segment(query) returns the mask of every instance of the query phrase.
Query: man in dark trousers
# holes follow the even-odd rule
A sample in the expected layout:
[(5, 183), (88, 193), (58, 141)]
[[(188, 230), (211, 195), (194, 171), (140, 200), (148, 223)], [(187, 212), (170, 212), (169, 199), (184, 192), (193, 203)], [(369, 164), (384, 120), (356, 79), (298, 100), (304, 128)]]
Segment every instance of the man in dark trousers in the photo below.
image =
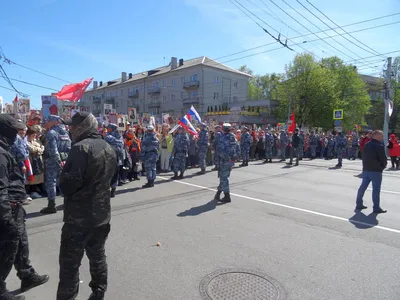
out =
[(362, 178), (362, 182), (358, 190), (356, 204), (356, 209), (359, 210), (366, 209), (367, 207), (363, 205), (363, 198), (364, 194), (370, 183), (372, 180), (372, 190), (373, 212), (377, 214), (388, 212), (380, 207), (380, 194), (382, 178), (382, 171), (386, 168), (387, 164), (387, 158), (385, 152), (385, 147), (382, 142), (383, 140), (383, 131), (378, 130), (373, 132), (371, 141), (370, 141), (364, 145), (363, 153), (362, 157), (363, 167)]
[(43, 284), (49, 280), (49, 276), (45, 275), (39, 276), (31, 265), (29, 258), (29, 246), (25, 222), (25, 217), (26, 213), (21, 203), (26, 199), (26, 195), (24, 183), (24, 177), (17, 162), (9, 151), (10, 147), (14, 144), (18, 131), (25, 128), (25, 124), (19, 122), (10, 115), (6, 114), (0, 114), (0, 300), (26, 299), (24, 296), (16, 296), (12, 295), (7, 291), (5, 281), (10, 272), (13, 265), (17, 271), (17, 275), (21, 280), (21, 287), (20, 292), (24, 292), (36, 286)]
[(111, 208), (110, 203), (110, 185), (117, 166), (117, 153), (107, 142), (103, 140), (97, 129), (98, 125), (96, 118), (87, 112), (79, 112), (63, 123), (70, 126), (72, 141), (72, 146), (60, 178), (60, 188), (64, 195), (64, 213), (59, 260), (60, 268), (57, 300), (72, 300), (77, 298), (79, 287), (79, 268), (85, 250), (90, 263), (91, 281), (89, 285), (93, 291), (88, 300), (103, 300), (107, 287), (107, 266), (105, 252), (105, 243), (110, 231)]
[(299, 164), (299, 149), (300, 143), (299, 130), (295, 128), (295, 132), (291, 138), (291, 143), (290, 160), (288, 164), (288, 165), (292, 165), (293, 161), (293, 156), (296, 156), (296, 161), (295, 166), (298, 166)]

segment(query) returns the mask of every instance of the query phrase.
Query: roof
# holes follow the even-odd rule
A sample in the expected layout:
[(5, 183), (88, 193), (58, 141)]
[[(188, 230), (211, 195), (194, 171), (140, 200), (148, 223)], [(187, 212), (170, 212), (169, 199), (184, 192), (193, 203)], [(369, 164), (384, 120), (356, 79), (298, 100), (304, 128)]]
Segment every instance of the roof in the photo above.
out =
[(379, 77), (370, 76), (370, 75), (359, 74), (360, 78), (365, 82), (369, 84), (377, 84), (375, 85), (381, 84), (383, 79)]
[[(239, 71), (228, 66), (211, 59), (205, 56), (201, 56), (201, 57), (185, 60), (182, 66), (179, 66), (179, 61), (176, 69), (171, 70), (171, 66), (169, 65), (134, 74), (132, 74), (132, 78), (122, 82), (121, 78), (104, 82), (101, 87), (99, 86), (95, 89), (88, 89), (87, 92), (100, 90), (106, 88), (135, 81), (146, 78), (156, 77), (163, 74), (175, 72), (184, 69), (196, 66), (201, 65), (218, 69), (230, 72), (249, 77), (253, 77), (246, 73)], [(149, 71), (158, 71), (151, 75), (147, 75)], [(104, 84), (108, 82), (116, 82), (111, 85)]]

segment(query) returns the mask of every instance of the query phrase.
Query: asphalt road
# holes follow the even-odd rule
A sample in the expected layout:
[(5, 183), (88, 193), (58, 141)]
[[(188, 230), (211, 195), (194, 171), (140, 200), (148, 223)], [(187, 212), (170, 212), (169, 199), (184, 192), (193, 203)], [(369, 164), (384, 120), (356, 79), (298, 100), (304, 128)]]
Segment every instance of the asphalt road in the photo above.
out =
[[(185, 180), (172, 182), (168, 179), (172, 174), (158, 177), (154, 189), (139, 189), (144, 181), (130, 183), (119, 189), (117, 197), (112, 200), (113, 208), (112, 227), (107, 246), (109, 269), (109, 288), (105, 299), (180, 299), (185, 300), (200, 299), (199, 284), (205, 276), (220, 269), (237, 268), (263, 272), (280, 283), (287, 295), (287, 299), (314, 300), (400, 300), (400, 171), (385, 171), (382, 187), (381, 206), (388, 210), (387, 214), (377, 216), (372, 213), (371, 191), (366, 192), (365, 202), (369, 208), (362, 213), (354, 213), (356, 191), (361, 181), (356, 175), (360, 173), (361, 163), (345, 160), (343, 169), (329, 169), (337, 162), (320, 160), (310, 161), (305, 160), (297, 167), (287, 168), (282, 162), (264, 165), (259, 162), (251, 162), (249, 167), (233, 169), (231, 177), (232, 204), (216, 205), (213, 199), (218, 182), (216, 172), (209, 172), (201, 177), (193, 174), (199, 170), (187, 170)], [(58, 282), (58, 257), (62, 218), (61, 210), (56, 215), (44, 216), (37, 213), (47, 201), (40, 199), (26, 207), (28, 214), (27, 222), (32, 263), (39, 273), (47, 273), (52, 277), (48, 283), (26, 293), (27, 299), (47, 300), (54, 299)], [(79, 299), (87, 299), (90, 293), (88, 285), (90, 278), (87, 259), (83, 258)], [(8, 279), (8, 286), (12, 291), (20, 286), (13, 270)]]

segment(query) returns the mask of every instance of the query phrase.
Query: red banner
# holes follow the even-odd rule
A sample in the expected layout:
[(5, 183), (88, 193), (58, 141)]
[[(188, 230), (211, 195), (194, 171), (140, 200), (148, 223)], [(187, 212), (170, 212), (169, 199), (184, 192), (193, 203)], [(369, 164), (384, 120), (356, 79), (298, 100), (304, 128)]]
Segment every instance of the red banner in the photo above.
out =
[(92, 78), (88, 79), (87, 79), (82, 82), (73, 84), (66, 85), (57, 93), (54, 95), (60, 100), (66, 100), (74, 102), (76, 102), (80, 100), (88, 86), (92, 81), (94, 79)]

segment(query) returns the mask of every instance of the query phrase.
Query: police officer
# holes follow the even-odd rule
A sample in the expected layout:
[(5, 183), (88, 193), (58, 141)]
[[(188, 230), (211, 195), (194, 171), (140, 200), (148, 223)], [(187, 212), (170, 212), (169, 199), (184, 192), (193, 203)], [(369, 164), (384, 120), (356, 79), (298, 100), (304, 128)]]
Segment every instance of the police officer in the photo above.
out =
[(339, 132), (336, 138), (336, 144), (335, 142), (337, 156), (338, 158), (338, 163), (336, 166), (337, 168), (341, 168), (342, 167), (343, 151), (344, 151), (347, 144), (347, 142), (346, 138), (343, 133), (344, 132)]
[(249, 130), (245, 125), (242, 130), (242, 134), (240, 138), (240, 145), (241, 153), (243, 161), (241, 165), (240, 164), (241, 167), (246, 166), (248, 166), (249, 158), (249, 154), (250, 148), (252, 141), (252, 139), (249, 133)]
[(300, 140), (298, 150), (299, 160), (303, 160), (304, 152), (304, 141), (305, 139), (304, 130), (300, 130), (300, 132), (299, 136)]
[(201, 175), (206, 173), (206, 156), (209, 143), (208, 132), (206, 128), (206, 124), (201, 122), (200, 127), (200, 132), (199, 137), (197, 142), (199, 158), (199, 164), (201, 171), (197, 174)]
[(264, 163), (272, 163), (272, 149), (274, 142), (274, 136), (270, 133), (268, 129), (266, 129), (265, 138), (266, 147), (265, 151), (265, 155), (266, 159), (265, 159)]
[(5, 281), (10, 272), (13, 265), (17, 271), (17, 275), (21, 280), (21, 287), (20, 291), (24, 292), (36, 286), (43, 284), (49, 280), (49, 276), (45, 275), (39, 276), (31, 265), (29, 258), (29, 245), (25, 223), (25, 218), (26, 212), (22, 206), (22, 202), (26, 197), (24, 182), (24, 178), (20, 168), (13, 155), (9, 152), (10, 148), (15, 142), (18, 130), (22, 130), (25, 126), (22, 122), (17, 122), (10, 114), (0, 114), (0, 300), (8, 300), (25, 299), (23, 295), (17, 296), (12, 295), (7, 291)]
[(288, 165), (292, 165), (293, 161), (293, 156), (297, 157), (296, 158), (296, 161), (295, 166), (298, 166), (299, 164), (299, 150), (300, 143), (299, 130), (297, 129), (295, 129), (295, 133), (291, 136), (291, 143), (290, 156), (290, 160), (288, 164)]
[(143, 139), (141, 149), (141, 153), (140, 155), (143, 162), (144, 162), (145, 170), (148, 182), (141, 187), (145, 188), (154, 187), (154, 182), (156, 178), (156, 166), (159, 155), (159, 142), (154, 131), (154, 127), (150, 125), (147, 128), (146, 134)]
[(71, 300), (77, 298), (79, 285), (79, 269), (84, 252), (86, 252), (90, 265), (91, 280), (89, 284), (92, 290), (89, 300), (103, 300), (107, 287), (107, 266), (105, 252), (105, 243), (110, 231), (110, 223), (111, 213), (109, 188), (117, 166), (117, 155), (113, 147), (103, 140), (97, 129), (98, 123), (96, 119), (92, 114), (85, 112), (78, 112), (70, 119), (64, 122), (69, 125), (73, 144), (60, 178), (60, 188), (64, 195), (64, 224), (62, 228), (59, 262), (60, 266), (59, 281), (56, 300)]
[(66, 160), (71, 147), (71, 141), (69, 135), (64, 126), (60, 124), (60, 117), (55, 115), (50, 115), (44, 122), (44, 127), (47, 131), (45, 135), (45, 146), (44, 155), (46, 192), (48, 197), (48, 206), (40, 211), (42, 214), (49, 214), (56, 213), (55, 200), (57, 192), (57, 185), (61, 171)]
[(215, 167), (211, 170), (214, 171), (215, 171), (219, 169), (219, 156), (217, 146), (221, 136), (222, 136), (221, 127), (220, 125), (216, 125), (215, 128), (215, 134), (213, 142), (212, 147), (214, 151), (214, 163)]
[[(234, 165), (234, 161), (239, 153), (236, 153), (237, 142), (234, 134), (230, 132), (231, 128), (231, 124), (225, 122), (222, 127), (223, 133), (221, 137), (217, 146), (220, 159), (220, 168), (218, 174), (220, 181), (217, 192), (214, 198), (216, 200), (225, 203), (231, 202), (229, 184), (229, 178), (231, 170)], [(220, 200), (220, 196), (223, 191), (224, 193), (224, 198)]]
[[(186, 159), (188, 155), (189, 141), (189, 139), (183, 127), (179, 127), (179, 128), (176, 135), (174, 139), (173, 151), (172, 151), (174, 158), (172, 168), (173, 166), (174, 176), (170, 179), (183, 179), (186, 163)], [(178, 175), (179, 170), (180, 171), (180, 175), (178, 177)]]
[(115, 197), (116, 188), (117, 188), (121, 173), (121, 166), (123, 165), (124, 155), (124, 142), (122, 138), (121, 134), (118, 130), (118, 126), (115, 124), (111, 123), (106, 127), (107, 131), (107, 135), (105, 136), (105, 140), (115, 151), (117, 155), (117, 168), (112, 180), (111, 185), (111, 198)]
[(315, 159), (316, 157), (316, 151), (318, 144), (318, 138), (315, 134), (315, 133), (314, 129), (311, 133), (310, 138), (310, 152), (311, 160)]

